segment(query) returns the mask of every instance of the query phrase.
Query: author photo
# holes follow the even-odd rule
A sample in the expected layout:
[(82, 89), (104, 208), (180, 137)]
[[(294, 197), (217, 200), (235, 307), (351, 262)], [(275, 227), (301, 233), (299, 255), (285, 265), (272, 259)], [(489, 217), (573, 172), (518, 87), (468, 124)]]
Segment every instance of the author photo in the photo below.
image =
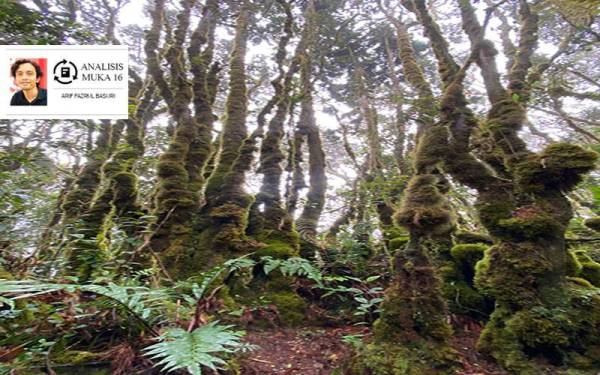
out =
[(11, 75), (18, 90), (13, 95), (10, 104), (12, 106), (24, 106), (28, 105), (43, 106), (47, 106), (47, 91), (45, 88), (45, 77), (44, 72), (46, 59), (17, 59), (11, 66)]

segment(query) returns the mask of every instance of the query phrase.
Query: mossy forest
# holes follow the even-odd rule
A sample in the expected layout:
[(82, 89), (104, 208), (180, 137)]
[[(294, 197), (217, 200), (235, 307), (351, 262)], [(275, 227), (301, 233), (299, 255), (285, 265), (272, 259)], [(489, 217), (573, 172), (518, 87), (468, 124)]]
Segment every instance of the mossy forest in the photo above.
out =
[(0, 120), (0, 375), (66, 374), (395, 375), (461, 374), (466, 375), (597, 375), (600, 367), (600, 4), (591, 0), (0, 0), (0, 45), (128, 45), (128, 119), (116, 120)]

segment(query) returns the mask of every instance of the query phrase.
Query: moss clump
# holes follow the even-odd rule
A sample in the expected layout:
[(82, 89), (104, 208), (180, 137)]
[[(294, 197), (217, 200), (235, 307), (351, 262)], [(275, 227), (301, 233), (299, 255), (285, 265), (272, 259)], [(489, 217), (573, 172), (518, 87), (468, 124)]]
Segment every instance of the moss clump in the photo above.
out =
[(482, 331), (477, 345), (477, 349), (492, 356), (505, 368), (519, 374), (526, 375), (536, 375), (543, 373), (533, 363), (529, 361), (523, 350), (522, 345), (513, 331), (505, 329), (506, 323), (510, 317), (511, 313), (509, 309), (499, 306), (494, 311), (491, 315), (489, 321)]
[(400, 227), (395, 226), (391, 226), (393, 227), (386, 228), (384, 232), (385, 239), (386, 238), (390, 240), (394, 238), (401, 237), (407, 237), (409, 234), (405, 229)]
[(438, 273), (445, 281), (452, 280), (463, 280), (464, 276), (459, 267), (454, 261), (448, 261), (440, 265), (438, 269)]
[(364, 346), (350, 362), (347, 368), (342, 373), (349, 375), (362, 375), (366, 374), (377, 375), (423, 375), (446, 374), (454, 374), (458, 367), (456, 352), (450, 347), (433, 342), (416, 342), (409, 346), (404, 346), (393, 343), (374, 343)]
[(406, 243), (410, 240), (409, 236), (400, 236), (398, 237), (392, 238), (389, 242), (389, 249), (390, 251), (394, 251), (400, 249), (406, 245)]
[(446, 322), (444, 314), (446, 310), (445, 303), (436, 285), (428, 289), (414, 290), (396, 285), (392, 285), (385, 293), (385, 299), (382, 305), (382, 313), (379, 319), (375, 322), (374, 327), (375, 338), (377, 342), (411, 342), (423, 337), (442, 342), (451, 336), (451, 328)]
[(578, 250), (574, 252), (574, 256), (579, 264), (580, 266), (580, 270), (578, 276), (588, 281), (595, 286), (600, 287), (600, 263), (595, 262), (588, 254), (585, 250)]
[(85, 351), (72, 350), (68, 350), (57, 354), (52, 357), (52, 361), (57, 364), (61, 364), (78, 365), (85, 364), (94, 361), (98, 360), (102, 354)]
[(476, 264), (476, 272), (474, 280), (475, 285), (484, 295), (488, 295), (503, 303), (516, 307), (530, 305), (538, 299), (538, 279), (552, 270), (553, 266), (551, 261), (545, 257), (541, 248), (530, 242), (525, 242), (518, 245), (504, 243), (493, 246), (485, 252), (484, 258)]
[(306, 321), (306, 317), (307, 303), (293, 291), (278, 291), (276, 292), (267, 292), (265, 295), (266, 299), (276, 306), (280, 321), (284, 326), (293, 327), (300, 325)]
[(266, 242), (264, 247), (262, 247), (256, 251), (256, 257), (268, 256), (279, 259), (285, 259), (290, 257), (297, 256), (298, 252), (296, 248), (292, 245), (287, 242), (282, 241), (278, 240), (270, 240)]
[(520, 311), (513, 315), (510, 320), (506, 323), (508, 330), (512, 330), (522, 343), (529, 348), (553, 348), (557, 349), (569, 346), (574, 329), (573, 324), (561, 309), (549, 309), (542, 307), (536, 307), (529, 310)]
[(593, 288), (593, 286), (590, 282), (585, 279), (579, 277), (575, 277), (567, 276), (566, 279), (571, 283), (575, 284), (575, 285), (587, 288)]
[(398, 224), (408, 228), (415, 233), (434, 234), (441, 234), (449, 232), (454, 225), (453, 220), (448, 204), (438, 189), (437, 184), (437, 177), (431, 174), (417, 175), (412, 178), (408, 186), (401, 210), (394, 216)]
[(479, 233), (467, 231), (456, 231), (454, 235), (455, 242), (459, 244), (475, 244), (480, 243), (492, 245), (494, 241), (487, 235)]
[(593, 218), (589, 218), (584, 221), (584, 225), (592, 230), (600, 232), (600, 217), (591, 217)]
[(485, 252), (488, 248), (488, 246), (481, 244), (460, 244), (454, 246), (450, 251), (451, 256), (463, 267), (463, 272), (467, 270), (472, 273), (476, 263), (483, 258)]
[(564, 230), (558, 222), (551, 215), (540, 214), (536, 216), (522, 217), (514, 217), (509, 219), (499, 220), (498, 225), (502, 230), (501, 237), (507, 237), (513, 240), (534, 240), (541, 237)]
[(579, 146), (562, 142), (550, 145), (539, 154), (533, 155), (516, 165), (514, 171), (517, 184), (523, 191), (530, 192), (542, 192), (546, 190), (554, 190), (571, 191), (582, 179), (582, 175), (594, 169), (598, 156), (596, 152), (586, 150)]
[(484, 200), (482, 199), (476, 206), (479, 216), (479, 218), (482, 223), (490, 233), (490, 234), (495, 236), (503, 234), (503, 228), (498, 225), (499, 221), (511, 218), (512, 212), (514, 208), (514, 204), (509, 201), (493, 199), (488, 199)]
[(600, 338), (597, 333), (600, 326), (600, 290), (592, 287), (585, 280), (569, 277), (569, 283), (562, 298), (553, 306), (542, 305), (535, 302), (524, 308), (515, 308), (505, 303), (498, 304), (480, 337), (477, 348), (482, 352), (492, 355), (503, 367), (516, 373), (531, 375), (544, 373), (530, 358), (541, 355), (550, 360), (554, 364), (580, 369), (593, 368), (597, 370), (600, 365)]

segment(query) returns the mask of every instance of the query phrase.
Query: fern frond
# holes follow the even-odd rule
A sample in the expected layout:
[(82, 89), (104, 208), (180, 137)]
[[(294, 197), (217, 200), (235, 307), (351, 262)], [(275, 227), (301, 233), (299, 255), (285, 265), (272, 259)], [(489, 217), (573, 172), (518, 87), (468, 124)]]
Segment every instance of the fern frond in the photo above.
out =
[(215, 354), (220, 353), (229, 353), (238, 351), (244, 348), (241, 338), (244, 332), (232, 330), (232, 326), (226, 325), (220, 325), (216, 321), (195, 329), (192, 333), (179, 328), (170, 329), (158, 339), (162, 340), (144, 349), (145, 355), (159, 362), (154, 366), (162, 366), (163, 371), (170, 372), (180, 369), (185, 369), (193, 375), (202, 375), (202, 365), (214, 370), (227, 363)]

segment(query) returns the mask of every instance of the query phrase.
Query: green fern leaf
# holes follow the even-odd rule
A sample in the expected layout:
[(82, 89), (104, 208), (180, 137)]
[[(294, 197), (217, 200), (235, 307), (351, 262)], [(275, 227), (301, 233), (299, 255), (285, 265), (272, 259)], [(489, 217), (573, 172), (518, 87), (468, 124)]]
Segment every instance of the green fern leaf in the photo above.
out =
[(144, 354), (150, 358), (158, 361), (155, 366), (162, 366), (163, 371), (170, 372), (180, 369), (185, 369), (193, 375), (202, 375), (202, 365), (214, 370), (227, 363), (216, 353), (229, 353), (241, 350), (245, 347), (241, 340), (244, 332), (238, 331), (233, 331), (231, 326), (220, 325), (215, 321), (190, 332), (186, 331), (180, 328), (169, 329), (159, 338), (161, 341), (146, 348)]

